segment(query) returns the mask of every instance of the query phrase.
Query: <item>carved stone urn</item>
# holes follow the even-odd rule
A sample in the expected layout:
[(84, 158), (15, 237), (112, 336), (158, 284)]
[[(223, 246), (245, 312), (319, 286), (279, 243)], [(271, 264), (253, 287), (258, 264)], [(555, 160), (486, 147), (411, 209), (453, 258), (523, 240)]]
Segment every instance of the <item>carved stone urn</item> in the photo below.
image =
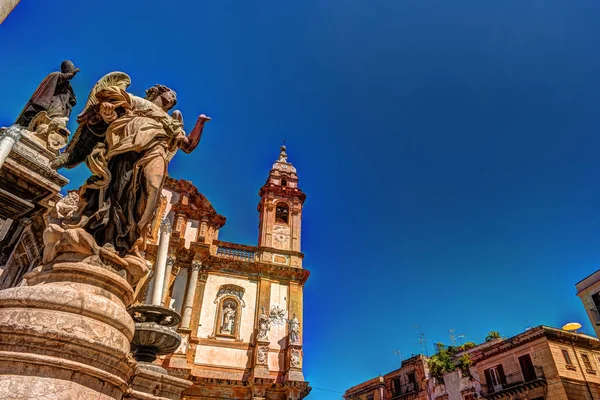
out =
[(165, 374), (168, 372), (159, 365), (153, 363), (156, 359), (158, 355), (167, 355), (175, 352), (181, 343), (181, 337), (174, 329), (181, 321), (181, 316), (173, 310), (161, 306), (155, 305), (140, 304), (129, 308), (128, 311), (132, 317), (135, 323), (135, 329), (133, 338), (131, 342), (131, 349), (135, 360), (138, 361), (140, 367), (146, 369)]

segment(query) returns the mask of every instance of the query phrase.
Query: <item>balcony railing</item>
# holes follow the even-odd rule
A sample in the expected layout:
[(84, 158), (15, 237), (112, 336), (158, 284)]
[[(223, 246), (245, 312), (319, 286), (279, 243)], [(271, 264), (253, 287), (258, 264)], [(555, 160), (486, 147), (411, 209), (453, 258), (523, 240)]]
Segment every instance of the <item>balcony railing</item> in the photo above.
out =
[(519, 371), (505, 376), (506, 383), (492, 388), (488, 387), (486, 397), (490, 398), (497, 397), (499, 393), (506, 393), (515, 390), (519, 391), (523, 388), (531, 387), (532, 388), (545, 384), (545, 377), (542, 368), (534, 365), (534, 374), (526, 380), (522, 371)]
[(400, 399), (405, 396), (414, 393), (418, 392), (418, 386), (416, 383), (412, 382), (407, 384), (402, 384), (399, 388), (393, 387), (391, 393), (392, 391), (392, 399)]
[(255, 252), (253, 251), (246, 250), (233, 248), (219, 245), (217, 248), (217, 256), (238, 260), (243, 261), (255, 261)]

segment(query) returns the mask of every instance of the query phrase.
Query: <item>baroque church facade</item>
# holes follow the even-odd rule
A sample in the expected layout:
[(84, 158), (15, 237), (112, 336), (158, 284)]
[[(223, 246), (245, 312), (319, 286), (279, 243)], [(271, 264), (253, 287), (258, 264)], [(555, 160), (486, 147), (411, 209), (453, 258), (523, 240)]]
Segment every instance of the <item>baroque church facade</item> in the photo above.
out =
[(153, 273), (140, 287), (138, 301), (169, 307), (182, 315), (182, 322), (178, 329), (183, 341), (175, 353), (164, 358), (162, 364), (170, 373), (191, 380), (195, 384), (181, 397), (186, 399), (223, 398), (271, 398), (292, 399), (303, 398), (310, 390), (302, 372), (303, 286), (310, 273), (302, 267), (303, 257), (300, 247), (302, 208), (306, 196), (298, 186), (298, 177), (282, 146), (280, 156), (271, 169), (268, 179), (259, 192), (259, 237), (257, 246), (248, 246), (219, 240), (219, 231), (227, 220), (217, 213), (209, 201), (188, 181), (168, 178), (151, 229), (147, 257), (155, 266)]
[[(151, 220), (143, 234), (141, 257), (134, 253), (124, 256), (107, 245), (99, 246), (89, 232), (69, 222), (81, 213), (79, 190), (62, 197), (60, 191), (69, 181), (52, 164), (72, 156), (73, 145), (60, 153), (71, 133), (66, 128), (70, 107), (55, 115), (52, 107), (39, 112), (35, 92), (16, 124), (0, 130), (0, 397), (12, 395), (19, 399), (36, 398), (52, 390), (56, 399), (132, 399), (157, 400), (248, 399), (295, 400), (305, 398), (311, 390), (303, 375), (303, 288), (310, 272), (302, 266), (301, 229), (303, 206), (306, 196), (299, 187), (297, 171), (288, 159), (284, 145), (259, 192), (259, 233), (256, 247), (223, 241), (218, 233), (226, 221), (191, 182), (165, 176)], [(48, 91), (50, 101), (73, 106), (75, 97), (68, 83), (79, 70), (66, 60), (59, 71), (51, 74), (43, 81), (65, 86), (65, 97)], [(130, 82), (128, 75), (117, 72), (105, 75), (94, 87), (90, 99), (98, 93), (95, 88), (104, 83), (119, 96), (129, 96), (124, 90)], [(167, 128), (179, 126), (176, 113), (169, 115), (153, 107), (153, 117), (168, 120)], [(211, 118), (201, 115), (189, 138), (197, 146), (204, 122)], [(171, 89), (157, 85), (166, 99)], [(155, 107), (139, 97), (137, 103)], [(100, 109), (88, 101), (85, 108)]]

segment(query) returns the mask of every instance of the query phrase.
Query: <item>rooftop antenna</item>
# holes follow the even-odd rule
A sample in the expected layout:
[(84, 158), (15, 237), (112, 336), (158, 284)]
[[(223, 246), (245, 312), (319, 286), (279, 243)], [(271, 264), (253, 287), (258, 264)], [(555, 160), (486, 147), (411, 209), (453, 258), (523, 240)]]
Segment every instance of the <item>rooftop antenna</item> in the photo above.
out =
[(402, 363), (404, 359), (404, 356), (402, 352), (398, 350), (397, 350), (393, 352), (393, 355), (399, 356), (400, 360), (400, 368), (402, 365)]
[(428, 340), (426, 338), (424, 333), (421, 328), (421, 325), (418, 325), (419, 331), (419, 335), (418, 333), (419, 338), (418, 343), (421, 347), (421, 352), (425, 354), (426, 357), (429, 357), (428, 352), (427, 344)]
[(454, 333), (455, 331), (455, 329), (449, 329), (449, 335), (450, 341), (452, 345), (452, 346), (456, 346), (456, 337)]

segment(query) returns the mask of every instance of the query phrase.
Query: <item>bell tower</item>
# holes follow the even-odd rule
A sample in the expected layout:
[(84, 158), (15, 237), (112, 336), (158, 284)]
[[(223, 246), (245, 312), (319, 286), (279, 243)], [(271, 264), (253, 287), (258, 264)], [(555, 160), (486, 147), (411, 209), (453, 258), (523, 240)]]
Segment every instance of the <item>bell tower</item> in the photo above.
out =
[(260, 216), (258, 246), (264, 250), (272, 249), (273, 257), (272, 262), (281, 263), (286, 259), (286, 264), (293, 266), (301, 266), (301, 229), (302, 209), (306, 196), (298, 187), (298, 178), (295, 167), (287, 160), (286, 146), (282, 146), (278, 160), (274, 163), (267, 180), (258, 193), (261, 198), (258, 208)]

